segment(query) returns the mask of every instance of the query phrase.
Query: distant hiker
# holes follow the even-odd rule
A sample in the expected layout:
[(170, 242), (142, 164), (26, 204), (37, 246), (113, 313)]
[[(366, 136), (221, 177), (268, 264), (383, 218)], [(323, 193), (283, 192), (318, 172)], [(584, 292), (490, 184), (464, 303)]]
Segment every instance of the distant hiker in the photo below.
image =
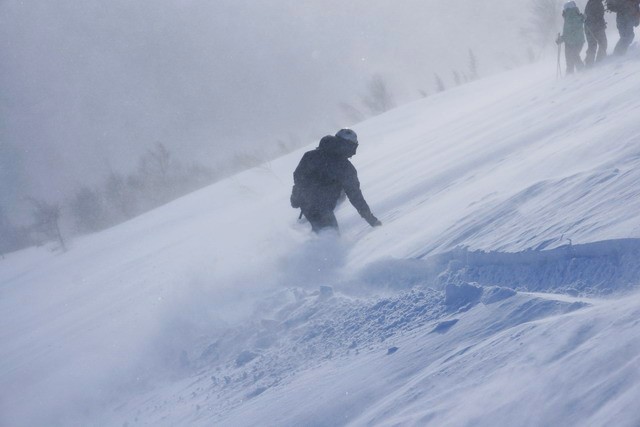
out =
[(579, 71), (583, 69), (584, 65), (580, 57), (580, 54), (585, 41), (584, 28), (584, 17), (580, 12), (575, 1), (567, 1), (563, 7), (563, 13), (564, 23), (563, 32), (556, 41), (557, 45), (564, 42), (565, 46), (566, 68), (566, 74), (572, 74), (575, 70)]
[(634, 28), (640, 24), (640, 0), (607, 0), (607, 9), (616, 13), (616, 22), (620, 38), (614, 49), (614, 53), (617, 55), (624, 55), (633, 41), (635, 36), (634, 32)]
[(338, 229), (337, 221), (333, 212), (343, 191), (362, 217), (373, 227), (382, 225), (380, 221), (373, 215), (361, 192), (356, 169), (348, 159), (357, 153), (358, 142), (356, 133), (350, 129), (342, 129), (334, 136), (326, 136), (322, 138), (317, 148), (304, 154), (298, 166), (294, 172), (294, 184), (291, 197), (291, 205), (295, 208), (301, 208), (302, 213), (310, 223), (314, 232), (327, 228)]
[(603, 60), (606, 56), (607, 47), (606, 22), (604, 17), (605, 13), (605, 8), (602, 0), (588, 0), (585, 9), (585, 34), (588, 46), (586, 53), (585, 64), (588, 68), (596, 62)]

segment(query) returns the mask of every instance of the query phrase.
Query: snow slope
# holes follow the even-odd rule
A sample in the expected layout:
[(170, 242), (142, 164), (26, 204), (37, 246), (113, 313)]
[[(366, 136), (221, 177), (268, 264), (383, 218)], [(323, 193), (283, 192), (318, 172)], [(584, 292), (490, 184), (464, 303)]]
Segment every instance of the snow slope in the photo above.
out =
[(110, 230), (76, 240), (68, 253), (58, 254), (39, 247), (8, 255), (0, 264), (0, 425), (499, 425), (638, 425), (640, 309), (637, 280), (640, 269), (640, 194), (639, 57), (633, 55), (578, 76), (554, 81), (554, 67), (545, 63), (464, 85), (387, 113), (356, 127), (362, 144), (354, 160), (369, 204), (385, 226), (372, 230), (347, 203), (336, 211), (343, 236), (313, 236), (288, 205), (292, 172), (303, 150), (225, 180)]

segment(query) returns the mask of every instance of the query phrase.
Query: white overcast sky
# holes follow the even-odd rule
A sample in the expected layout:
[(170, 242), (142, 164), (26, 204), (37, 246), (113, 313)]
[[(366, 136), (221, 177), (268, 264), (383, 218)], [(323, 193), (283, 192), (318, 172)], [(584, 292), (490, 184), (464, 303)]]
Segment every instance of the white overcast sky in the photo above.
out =
[(434, 71), (450, 84), (452, 69), (465, 70), (469, 48), (477, 54), (482, 75), (494, 72), (526, 59), (526, 46), (519, 40), (519, 29), (527, 17), (529, 0), (482, 2), (474, 0), (245, 0), (29, 0), (0, 0), (0, 165), (2, 201), (5, 205), (28, 193), (60, 200), (82, 184), (101, 181), (109, 169), (131, 172), (139, 155), (155, 142), (164, 142), (176, 155), (214, 165), (237, 151), (258, 151), (280, 139), (310, 141), (347, 123), (338, 106), (341, 101), (356, 104), (372, 74), (379, 73), (388, 81), (400, 103), (419, 98), (419, 90), (434, 92)]

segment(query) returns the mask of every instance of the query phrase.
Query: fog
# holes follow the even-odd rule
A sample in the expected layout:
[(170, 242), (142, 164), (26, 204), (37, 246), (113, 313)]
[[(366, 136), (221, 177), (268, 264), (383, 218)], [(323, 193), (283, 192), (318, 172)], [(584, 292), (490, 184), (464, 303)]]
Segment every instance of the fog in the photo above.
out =
[(157, 142), (165, 144), (174, 155), (188, 162), (195, 159), (216, 169), (238, 153), (269, 157), (279, 149), (300, 146), (353, 121), (339, 106), (345, 102), (357, 108), (372, 76), (381, 75), (399, 105), (434, 92), (434, 73), (439, 73), (447, 86), (452, 85), (452, 70), (466, 71), (470, 48), (477, 57), (481, 76), (526, 62), (527, 46), (517, 34), (527, 18), (528, 1), (416, 0), (391, 1), (283, 0), (262, 1), (216, 0), (138, 0), (33, 1), (2, 0), (0, 10), (0, 200), (5, 209), (16, 211), (27, 195), (61, 201), (79, 187), (102, 181), (110, 170), (125, 173), (135, 168), (140, 155)]

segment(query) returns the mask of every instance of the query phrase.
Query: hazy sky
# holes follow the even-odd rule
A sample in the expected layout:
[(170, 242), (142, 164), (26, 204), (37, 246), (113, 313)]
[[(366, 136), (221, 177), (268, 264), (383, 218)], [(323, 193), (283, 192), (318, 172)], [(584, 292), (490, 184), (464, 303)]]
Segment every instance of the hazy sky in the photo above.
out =
[(0, 204), (9, 205), (21, 196), (32, 194), (60, 200), (83, 183), (99, 182), (110, 169), (128, 173), (136, 164), (137, 156), (154, 143), (160, 141), (181, 157), (214, 165), (235, 152), (263, 149), (279, 140), (299, 139), (306, 143), (347, 123), (338, 106), (343, 100), (356, 105), (372, 74), (379, 73), (387, 79), (400, 103), (419, 98), (419, 90), (434, 91), (434, 71), (450, 84), (452, 68), (465, 69), (469, 47), (477, 54), (482, 75), (494, 72), (525, 58), (527, 48), (519, 44), (518, 31), (526, 17), (528, 0), (484, 2), (473, 0), (225, 0), (29, 0), (0, 0)]

